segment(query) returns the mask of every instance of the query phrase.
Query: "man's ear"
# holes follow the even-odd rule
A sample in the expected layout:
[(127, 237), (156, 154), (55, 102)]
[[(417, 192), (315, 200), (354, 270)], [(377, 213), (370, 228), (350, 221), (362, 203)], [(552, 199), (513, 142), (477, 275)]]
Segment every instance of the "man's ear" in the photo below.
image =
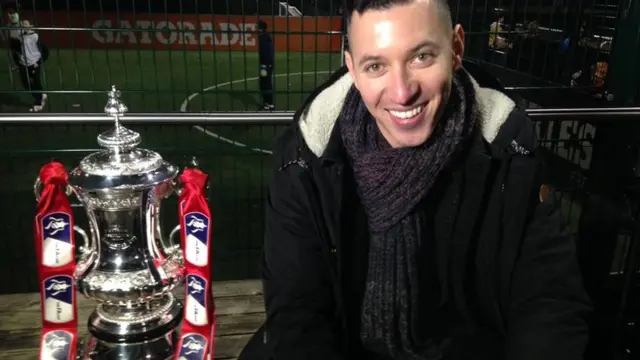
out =
[(464, 54), (464, 48), (465, 34), (462, 26), (459, 24), (454, 27), (453, 32), (452, 38), (453, 66), (453, 70), (455, 71), (459, 70), (462, 66), (462, 61)]
[(357, 83), (355, 74), (353, 58), (351, 54), (348, 50), (345, 50), (345, 65), (347, 66), (348, 70), (349, 73), (354, 81), (354, 85), (357, 89), (358, 88), (358, 84)]

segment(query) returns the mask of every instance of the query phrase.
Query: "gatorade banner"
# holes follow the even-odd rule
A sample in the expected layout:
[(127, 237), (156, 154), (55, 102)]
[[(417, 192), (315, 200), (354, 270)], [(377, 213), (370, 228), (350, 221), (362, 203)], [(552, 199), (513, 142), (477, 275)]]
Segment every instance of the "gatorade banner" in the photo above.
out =
[(34, 27), (56, 28), (56, 30), (37, 30), (42, 40), (52, 48), (87, 49), (126, 49), (198, 51), (220, 50), (225, 51), (257, 51), (258, 45), (257, 22), (261, 20), (267, 23), (268, 31), (273, 34), (275, 51), (321, 52), (340, 52), (342, 41), (342, 22), (340, 16), (330, 17), (298, 17), (197, 15), (191, 14), (107, 13), (86, 13), (50, 12), (35, 12)]

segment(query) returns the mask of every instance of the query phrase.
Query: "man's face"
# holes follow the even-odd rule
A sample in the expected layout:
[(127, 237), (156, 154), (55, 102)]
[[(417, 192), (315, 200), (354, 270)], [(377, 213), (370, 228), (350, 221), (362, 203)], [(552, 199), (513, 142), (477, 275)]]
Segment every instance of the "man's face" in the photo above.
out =
[(8, 18), (10, 23), (13, 24), (17, 24), (19, 21), (19, 17), (16, 11), (14, 10), (10, 10), (8, 13)]
[(354, 13), (352, 17), (349, 32), (349, 52), (345, 54), (346, 64), (367, 108), (376, 120), (382, 134), (392, 147), (408, 147), (419, 146), (429, 138), (450, 94), (453, 72), (461, 67), (464, 46), (462, 29), (458, 24), (453, 31), (444, 24), (436, 7), (429, 4), (429, 0), (416, 0), (407, 5), (394, 6), (388, 9), (366, 11), (362, 14)]

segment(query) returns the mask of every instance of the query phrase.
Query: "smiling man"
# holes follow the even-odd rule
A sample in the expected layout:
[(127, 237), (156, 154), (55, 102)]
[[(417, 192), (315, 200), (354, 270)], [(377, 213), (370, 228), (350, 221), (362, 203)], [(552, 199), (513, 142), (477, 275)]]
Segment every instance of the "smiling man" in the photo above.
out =
[(244, 350), (241, 359), (309, 360), (357, 359), (476, 360), (581, 360), (587, 341), (587, 318), (591, 310), (576, 262), (575, 248), (552, 191), (544, 183), (534, 127), (521, 108), (499, 88), (497, 81), (469, 64), (463, 66), (464, 32), (460, 25), (453, 26), (446, 0), (355, 0), (346, 12), (349, 48), (345, 55), (346, 66), (309, 97), (292, 124), (277, 140), (273, 158), (275, 166), (267, 200), (262, 274), (267, 320)]

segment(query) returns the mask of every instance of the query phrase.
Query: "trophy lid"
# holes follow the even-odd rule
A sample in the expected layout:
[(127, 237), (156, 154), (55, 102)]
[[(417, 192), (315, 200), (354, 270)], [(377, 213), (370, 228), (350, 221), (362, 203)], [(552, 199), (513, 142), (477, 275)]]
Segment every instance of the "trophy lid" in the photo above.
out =
[(127, 106), (120, 101), (120, 92), (112, 85), (111, 91), (108, 94), (108, 101), (104, 109), (106, 114), (114, 116), (115, 122), (115, 127), (99, 135), (97, 139), (98, 144), (103, 147), (120, 151), (134, 148), (141, 143), (141, 135), (120, 125), (120, 116), (124, 115), (128, 110)]
[(114, 117), (115, 124), (113, 128), (98, 135), (97, 143), (105, 149), (87, 156), (81, 160), (79, 167), (70, 174), (70, 184), (86, 189), (129, 188), (147, 187), (176, 176), (177, 168), (165, 162), (159, 154), (153, 151), (136, 147), (142, 142), (140, 134), (121, 125), (120, 118), (129, 110), (120, 98), (120, 92), (113, 85), (108, 94), (108, 101), (104, 109), (105, 113)]

